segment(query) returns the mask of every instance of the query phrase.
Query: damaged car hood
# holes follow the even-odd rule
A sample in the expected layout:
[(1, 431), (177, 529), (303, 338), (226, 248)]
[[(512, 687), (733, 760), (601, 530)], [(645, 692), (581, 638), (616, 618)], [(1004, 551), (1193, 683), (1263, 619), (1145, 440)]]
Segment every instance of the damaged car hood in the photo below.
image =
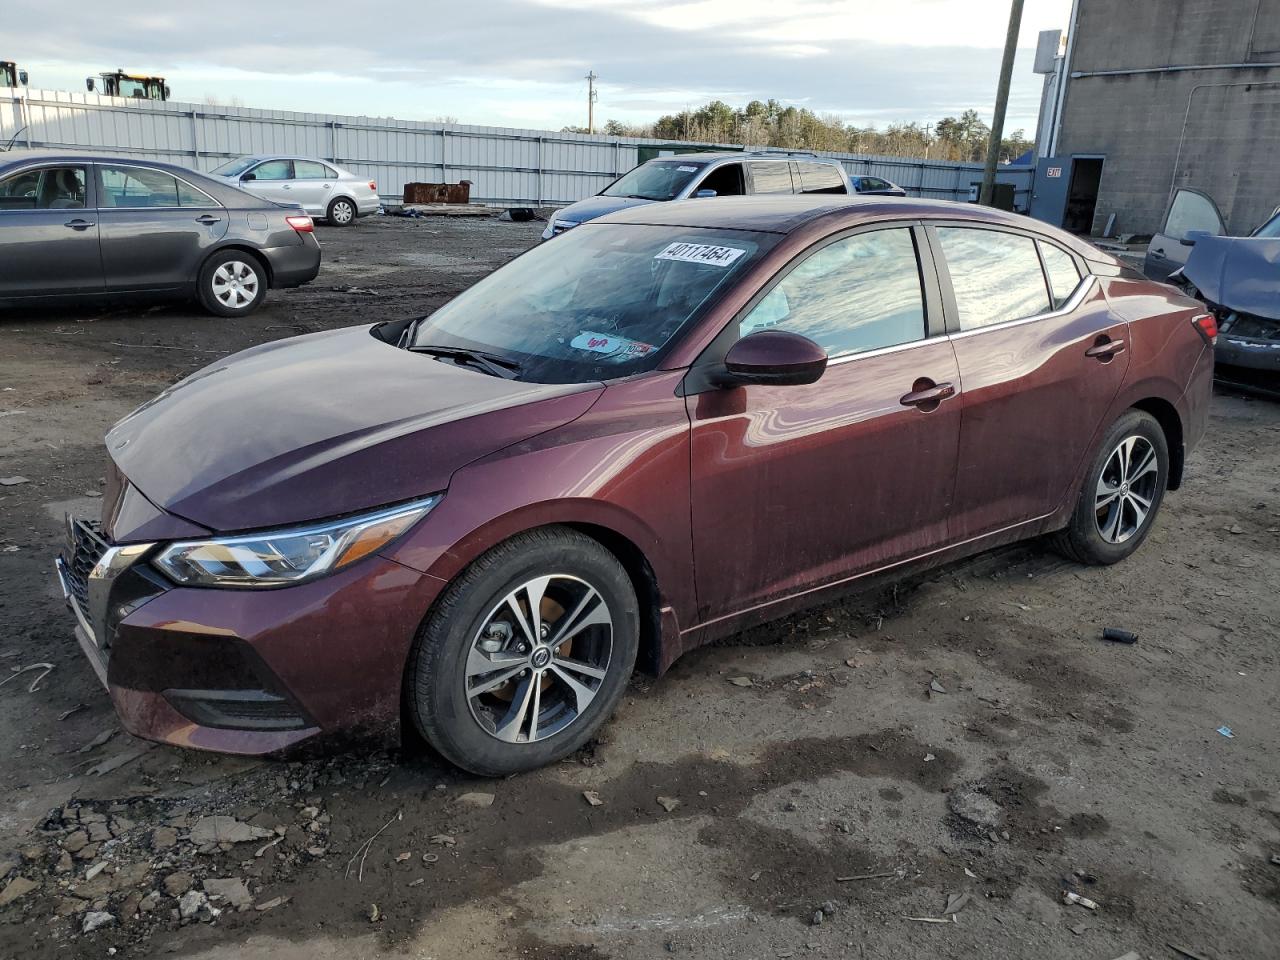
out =
[(593, 404), (603, 385), (537, 384), (499, 378), (397, 348), (372, 336), (366, 325), (273, 342), (224, 358), (178, 383), (118, 422), (106, 436), (107, 450), (125, 477), (150, 501), (173, 514), (216, 531), (244, 530), (314, 520), (425, 496), (445, 489), (453, 472), (468, 463), (577, 418)]
[(1182, 272), (1206, 300), (1220, 307), (1272, 320), (1280, 320), (1280, 238), (1240, 237), (1224, 237), (1205, 235), (1198, 238)]

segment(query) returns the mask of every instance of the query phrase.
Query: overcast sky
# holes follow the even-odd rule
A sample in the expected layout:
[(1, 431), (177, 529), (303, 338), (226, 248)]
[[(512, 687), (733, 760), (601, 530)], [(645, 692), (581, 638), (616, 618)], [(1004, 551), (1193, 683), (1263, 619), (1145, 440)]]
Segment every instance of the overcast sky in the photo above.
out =
[[(176, 100), (233, 102), (255, 107), (430, 120), (449, 115), (465, 123), (548, 129), (586, 122), (586, 73), (591, 68), (600, 76), (597, 118), (642, 122), (717, 98), (736, 106), (771, 97), (862, 125), (904, 121), (933, 122), (973, 106), (989, 121), (1008, 16), (1008, 0), (897, 0), (877, 3), (827, 0), (478, 0), (455, 4), (432, 0), (277, 0), (273, 2), (104, 4), (99, 0), (7, 0), (1, 56), (29, 69), (32, 88), (84, 90), (84, 77), (114, 68), (166, 76)], [(1042, 78), (1030, 72), (1038, 31), (1066, 28), (1071, 0), (1026, 0), (1006, 130), (1034, 130)]]

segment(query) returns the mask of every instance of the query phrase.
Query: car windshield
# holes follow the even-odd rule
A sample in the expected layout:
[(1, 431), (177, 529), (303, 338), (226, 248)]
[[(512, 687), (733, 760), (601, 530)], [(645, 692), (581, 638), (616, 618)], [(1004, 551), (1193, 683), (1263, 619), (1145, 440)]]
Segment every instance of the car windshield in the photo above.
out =
[(731, 230), (641, 225), (588, 223), (532, 250), (493, 273), (411, 328), (405, 347), (431, 353), (431, 349), (476, 351), (510, 365), (519, 379), (547, 383), (582, 383), (614, 379), (652, 368), (679, 331), (694, 320), (754, 261), (780, 240), (778, 235)]
[(1266, 238), (1280, 238), (1280, 210), (1271, 219), (1258, 228), (1254, 235), (1255, 237)]
[(704, 167), (705, 163), (674, 160), (653, 160), (633, 169), (603, 191), (602, 195), (614, 197), (633, 197), (656, 201), (667, 201), (677, 196), (697, 173)]
[(211, 173), (218, 176), (229, 177), (237, 176), (246, 170), (256, 162), (256, 158), (249, 157), (245, 157), (226, 162), (213, 169)]

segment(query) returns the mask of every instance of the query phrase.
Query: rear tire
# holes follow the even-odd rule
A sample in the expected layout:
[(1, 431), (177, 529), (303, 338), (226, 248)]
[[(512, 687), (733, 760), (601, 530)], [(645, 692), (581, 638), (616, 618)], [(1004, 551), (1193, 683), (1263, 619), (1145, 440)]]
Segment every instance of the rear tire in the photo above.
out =
[(550, 764), (580, 749), (612, 714), (633, 671), (639, 643), (639, 608), (631, 580), (615, 556), (595, 540), (567, 527), (547, 527), (517, 536), (485, 552), (449, 585), (421, 629), (407, 666), (406, 705), (417, 730), (443, 757), (464, 770), (484, 776), (504, 776)]
[(260, 260), (254, 255), (242, 250), (226, 250), (212, 254), (201, 268), (197, 282), (200, 302), (210, 312), (223, 317), (239, 317), (248, 315), (258, 308), (265, 298), (268, 286), (268, 274)]
[(336, 227), (345, 227), (354, 223), (358, 215), (357, 207), (353, 201), (344, 197), (334, 198), (327, 209), (326, 219), (329, 224)]
[(1169, 473), (1169, 452), (1164, 432), (1152, 415), (1132, 408), (1119, 418), (1106, 433), (1085, 476), (1076, 506), (1066, 528), (1054, 535), (1054, 546), (1069, 558), (1088, 565), (1110, 565), (1125, 559), (1138, 549), (1152, 528), (1166, 489)]

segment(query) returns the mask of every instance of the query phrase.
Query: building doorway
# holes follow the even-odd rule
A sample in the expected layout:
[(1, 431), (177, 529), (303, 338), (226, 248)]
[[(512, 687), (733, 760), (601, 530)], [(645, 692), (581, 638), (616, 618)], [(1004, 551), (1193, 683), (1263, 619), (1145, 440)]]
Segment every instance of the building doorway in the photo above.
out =
[(1092, 234), (1104, 157), (1072, 157), (1071, 174), (1062, 226), (1069, 232), (1080, 235)]

